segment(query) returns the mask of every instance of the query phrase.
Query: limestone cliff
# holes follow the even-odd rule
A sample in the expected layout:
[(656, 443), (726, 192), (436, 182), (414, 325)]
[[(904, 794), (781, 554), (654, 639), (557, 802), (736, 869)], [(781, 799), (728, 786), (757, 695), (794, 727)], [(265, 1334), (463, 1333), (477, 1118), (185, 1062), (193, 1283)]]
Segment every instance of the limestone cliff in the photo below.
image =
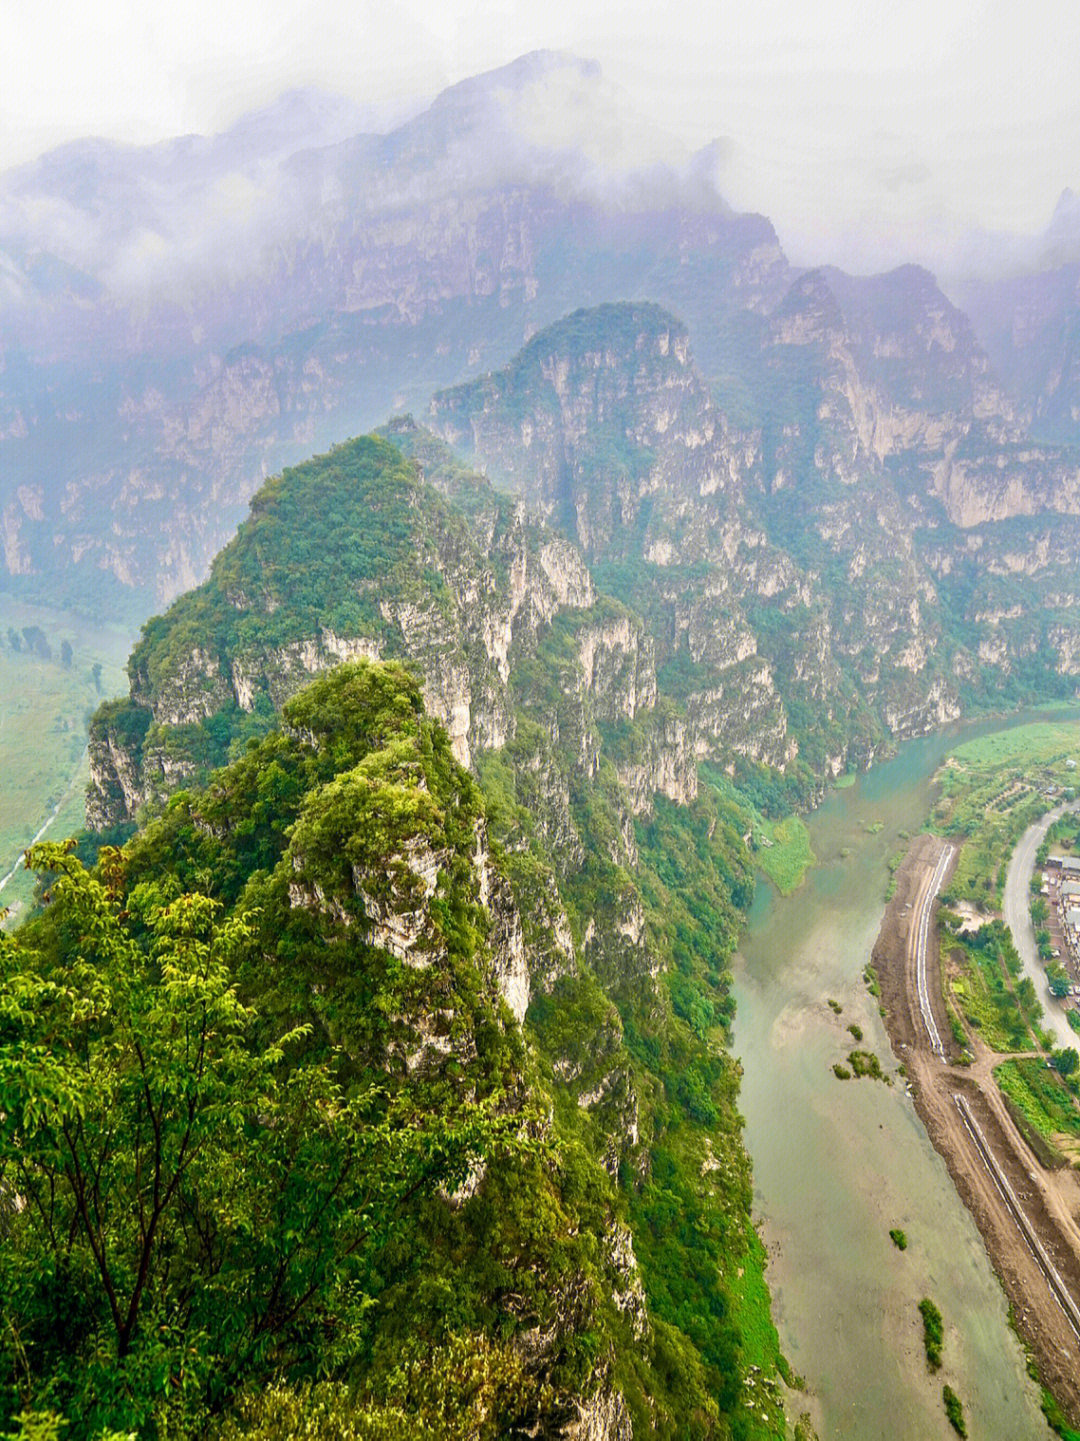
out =
[[(107, 604), (161, 605), (200, 580), (266, 476), (406, 407), (420, 411), (436, 388), (504, 363), (532, 333), (579, 305), (642, 295), (702, 316), (706, 348), (731, 314), (754, 317), (774, 304), (789, 279), (789, 267), (768, 220), (733, 214), (715, 192), (708, 156), (617, 180), (614, 192), (588, 182), (572, 153), (554, 154), (537, 129), (559, 87), (589, 114), (607, 102), (598, 68), (565, 55), (538, 54), (451, 88), (419, 114), (381, 134), (341, 134), (237, 133), (142, 148), (94, 142), (49, 155), (0, 180), (0, 266), (4, 319), (0, 383), (0, 552), (7, 575)], [(224, 205), (222, 186), (242, 186), (251, 206)]]
[[(433, 435), (399, 418), (383, 438), (363, 437), (272, 480), (254, 500), (251, 517), (214, 564), (210, 580), (147, 625), (130, 662), (131, 696), (101, 708), (93, 727), (88, 818), (98, 827), (156, 815), (179, 786), (196, 786), (229, 757), (267, 797), (281, 784), (270, 746), (284, 705), (287, 741), (336, 755), (335, 721), (313, 734), (302, 703), (305, 680), (341, 662), (406, 661), (416, 676), (416, 695), (445, 728), (447, 754), (477, 774), (489, 814), (448, 846), (446, 805), (421, 785), (384, 807), (379, 773), (343, 777), (323, 820), (289, 826), (285, 901), (317, 928), (363, 939), (426, 995), (446, 965), (448, 938), (471, 934), (478, 921), (446, 905), (448, 874), (475, 892), (490, 958), (483, 986), (506, 1007), (503, 1025), (522, 1025), (551, 1088), (557, 1121), (628, 1207), (629, 1235), (611, 1229), (606, 1296), (647, 1368), (681, 1322), (663, 1278), (686, 1270), (684, 1230), (655, 1229), (649, 1218), (669, 1194), (691, 1209), (710, 1147), (726, 1146), (725, 1185), (707, 1200), (699, 1241), (719, 1254), (686, 1278), (696, 1312), (713, 1318), (678, 1365), (706, 1436), (726, 1434), (713, 1393), (738, 1351), (725, 1322), (728, 1267), (747, 1257), (750, 1189), (734, 1098), (738, 1078), (716, 1039), (730, 1021), (727, 962), (751, 887), (743, 811), (698, 779), (700, 761), (792, 753), (782, 708), (744, 617), (713, 625), (702, 610), (671, 608), (708, 678), (697, 686), (657, 660), (668, 647), (666, 623), (604, 593), (577, 547), (461, 465)], [(551, 1434), (622, 1439), (661, 1419), (674, 1437), (685, 1407), (650, 1370), (647, 1388), (616, 1350), (603, 1356)], [(402, 1024), (395, 1062), (411, 1077), (476, 1064), (488, 1042), (463, 1024), (457, 1007), (431, 1002)], [(351, 796), (383, 837), (385, 810), (404, 818), (376, 857), (352, 816)], [(540, 1369), (555, 1362), (563, 1330), (546, 1326), (524, 1344)], [(219, 839), (224, 819), (210, 809), (194, 831)], [(667, 1161), (667, 1134), (678, 1131), (679, 1162)], [(564, 1304), (575, 1317), (583, 1299), (571, 1288)], [(175, 826), (181, 807), (165, 808), (160, 825)]]
[[(568, 528), (619, 595), (649, 614), (659, 670), (679, 686), (701, 755), (723, 747), (784, 767), (803, 749), (812, 765), (883, 734), (916, 734), (992, 696), (996, 680), (1030, 671), (1030, 648), (992, 634), (955, 581), (970, 572), (975, 545), (990, 577), (1007, 569), (1031, 577), (1025, 609), (1033, 616), (1050, 598), (1047, 533), (1059, 532), (1062, 553), (1080, 510), (1076, 465), (1067, 455), (1021, 441), (1023, 420), (996, 382), (969, 325), (924, 272), (909, 268), (864, 282), (824, 270), (800, 277), (769, 318), (760, 354), (757, 425), (739, 428), (728, 420), (694, 369), (685, 329), (655, 306), (624, 306), (579, 313), (533, 339), (508, 369), (434, 397), (431, 424), (492, 478)], [(1064, 641), (1056, 674), (1065, 677), (1070, 644)], [(1052, 589), (1054, 611), (1062, 609), (1062, 575)]]

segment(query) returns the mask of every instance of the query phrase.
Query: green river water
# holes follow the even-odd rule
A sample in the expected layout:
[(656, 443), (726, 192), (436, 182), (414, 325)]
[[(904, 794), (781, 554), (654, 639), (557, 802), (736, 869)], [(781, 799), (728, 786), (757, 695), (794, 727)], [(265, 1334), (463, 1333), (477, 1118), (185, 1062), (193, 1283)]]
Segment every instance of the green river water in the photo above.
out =
[[(744, 1066), (742, 1105), (755, 1175), (755, 1204), (770, 1257), (768, 1275), (782, 1348), (811, 1391), (807, 1401), (823, 1441), (929, 1441), (954, 1437), (942, 1410), (942, 1384), (949, 1383), (962, 1399), (972, 1441), (1045, 1441), (1049, 1433), (1017, 1339), (1008, 1325), (1006, 1303), (975, 1227), (917, 1117), (901, 1077), (890, 1087), (868, 1078), (838, 1081), (830, 1069), (856, 1044), (845, 1028), (855, 1021), (889, 1073), (897, 1069), (877, 1007), (862, 978), (880, 925), (888, 879), (887, 860), (926, 820), (932, 804), (931, 776), (948, 749), (968, 729), (905, 744), (898, 756), (859, 777), (853, 787), (832, 792), (808, 823), (818, 863), (797, 893), (783, 899), (762, 879), (735, 967), (737, 1011), (735, 1049)], [(936, 1376), (927, 1372), (917, 1303), (925, 1295), (937, 1302), (945, 1322), (944, 1367)], [(910, 1246), (901, 1254), (888, 1238), (891, 1226), (906, 1230)], [(826, 1003), (831, 997), (844, 1006), (838, 1017)]]

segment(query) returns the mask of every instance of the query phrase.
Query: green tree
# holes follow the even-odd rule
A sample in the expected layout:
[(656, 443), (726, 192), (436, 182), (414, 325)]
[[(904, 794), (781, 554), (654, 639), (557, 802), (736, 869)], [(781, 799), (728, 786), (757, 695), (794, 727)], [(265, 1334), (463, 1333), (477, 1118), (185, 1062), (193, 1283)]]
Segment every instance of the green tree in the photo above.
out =
[(1062, 998), (1068, 995), (1070, 986), (1069, 976), (1059, 962), (1047, 966), (1047, 974), (1049, 989), (1055, 997)]
[(252, 921), (199, 894), (171, 894), (145, 882), (125, 894), (120, 853), (107, 853), (96, 873), (89, 873), (64, 846), (40, 845), (31, 852), (31, 864), (54, 875), (51, 907), (32, 934), (38, 948), (0, 933), (0, 1203), (0, 1344), (16, 1383), (1, 1395), (0, 1420), (23, 1408), (57, 1407), (72, 1417), (72, 1439), (108, 1426), (144, 1430), (165, 1408), (188, 1419), (236, 1386), (300, 1365), (311, 1371), (348, 1354), (367, 1304), (366, 1281), (411, 1199), (458, 1186), (501, 1128), (483, 1108), (430, 1120), (372, 1085), (345, 1088), (337, 1055), (312, 1059), (299, 1026), (271, 1040), (233, 984), (234, 968), (252, 942)]
[(1070, 1047), (1054, 1050), (1052, 1057), (1052, 1063), (1055, 1069), (1063, 1076), (1068, 1076), (1074, 1074), (1080, 1064), (1080, 1056), (1075, 1048)]
[(44, 632), (39, 626), (26, 626), (21, 629), (25, 641), (27, 651), (38, 655), (42, 659), (51, 660), (52, 652)]

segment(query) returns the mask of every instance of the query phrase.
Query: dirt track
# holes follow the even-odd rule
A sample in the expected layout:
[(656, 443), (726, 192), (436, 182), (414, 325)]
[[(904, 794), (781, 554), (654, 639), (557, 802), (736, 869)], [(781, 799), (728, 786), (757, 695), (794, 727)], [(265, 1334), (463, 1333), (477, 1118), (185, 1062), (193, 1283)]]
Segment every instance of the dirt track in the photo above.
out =
[[(1074, 1302), (1080, 1305), (1080, 1185), (1074, 1170), (1048, 1171), (1040, 1165), (1010, 1118), (990, 1073), (1006, 1057), (990, 1053), (975, 1035), (968, 1038), (976, 1063), (967, 1067), (944, 1064), (934, 1055), (916, 996), (915, 957), (919, 913), (946, 843), (934, 836), (917, 835), (897, 875), (896, 893), (887, 908), (873, 955), (893, 1049), (906, 1068), (918, 1112), (936, 1149), (943, 1157), (959, 1193), (977, 1223), (993, 1265), (1008, 1294), (1020, 1333), (1037, 1357), (1042, 1377), (1075, 1423), (1080, 1422), (1080, 1340), (1046, 1278), (1047, 1263)], [(955, 1102), (959, 1095), (967, 1098), (972, 1119), (986, 1143), (993, 1163), (1021, 1206), (1044, 1258), (1042, 1266), (1009, 1208)], [(941, 968), (935, 927), (931, 926), (926, 960), (930, 999), (937, 1027), (949, 1053), (956, 1053), (941, 991)]]

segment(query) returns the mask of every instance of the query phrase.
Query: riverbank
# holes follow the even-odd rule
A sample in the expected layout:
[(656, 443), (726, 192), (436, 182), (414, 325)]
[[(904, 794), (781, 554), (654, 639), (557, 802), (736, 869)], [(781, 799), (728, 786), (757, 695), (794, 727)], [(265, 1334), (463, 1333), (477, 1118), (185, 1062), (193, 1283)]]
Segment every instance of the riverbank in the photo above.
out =
[[(904, 744), (897, 755), (829, 793), (806, 822), (816, 861), (799, 889), (787, 898), (766, 882), (758, 885), (735, 965), (735, 1049), (744, 1067), (740, 1103), (754, 1168), (755, 1212), (769, 1256), (767, 1277), (783, 1351), (809, 1388), (794, 1404), (811, 1412), (820, 1435), (852, 1441), (948, 1441), (955, 1437), (942, 1408), (943, 1381), (962, 1398), (971, 1437), (1045, 1441), (1048, 1432), (1019, 1340), (1009, 1328), (1006, 1299), (976, 1227), (913, 1107), (891, 1054), (878, 1002), (862, 980), (884, 911), (890, 859), (904, 851), (935, 802), (934, 775), (957, 737), (935, 736)], [(945, 1318), (944, 1370), (938, 1377), (927, 1371), (918, 1301), (931, 1296)], [(893, 1085), (867, 1077), (836, 1078), (855, 1046), (878, 1056)], [(902, 1254), (889, 1237), (893, 1228), (904, 1230), (909, 1244)]]
[[(1017, 1329), (1036, 1359), (1042, 1379), (1076, 1425), (1080, 1420), (1080, 1327), (1066, 1312), (1080, 1297), (1080, 1183), (1072, 1168), (1050, 1171), (1042, 1166), (1018, 1130), (993, 1079), (992, 1069), (1008, 1057), (988, 1050), (964, 1022), (946, 1011), (941, 984), (942, 968), (935, 925), (920, 926), (939, 882), (947, 883), (956, 858), (941, 866), (948, 843), (926, 834), (916, 836), (895, 876), (895, 891), (885, 910), (873, 956), (890, 1042), (906, 1071), (917, 1112), (979, 1230), (993, 1266), (1008, 1295)], [(920, 934), (925, 938), (925, 966), (929, 983), (920, 1004), (918, 981)], [(971, 1066), (956, 1065), (961, 1049), (953, 1024), (963, 1027), (965, 1048), (975, 1059)], [(934, 1053), (934, 1027), (941, 1036), (946, 1060)], [(923, 1011), (929, 996), (930, 1018)]]

